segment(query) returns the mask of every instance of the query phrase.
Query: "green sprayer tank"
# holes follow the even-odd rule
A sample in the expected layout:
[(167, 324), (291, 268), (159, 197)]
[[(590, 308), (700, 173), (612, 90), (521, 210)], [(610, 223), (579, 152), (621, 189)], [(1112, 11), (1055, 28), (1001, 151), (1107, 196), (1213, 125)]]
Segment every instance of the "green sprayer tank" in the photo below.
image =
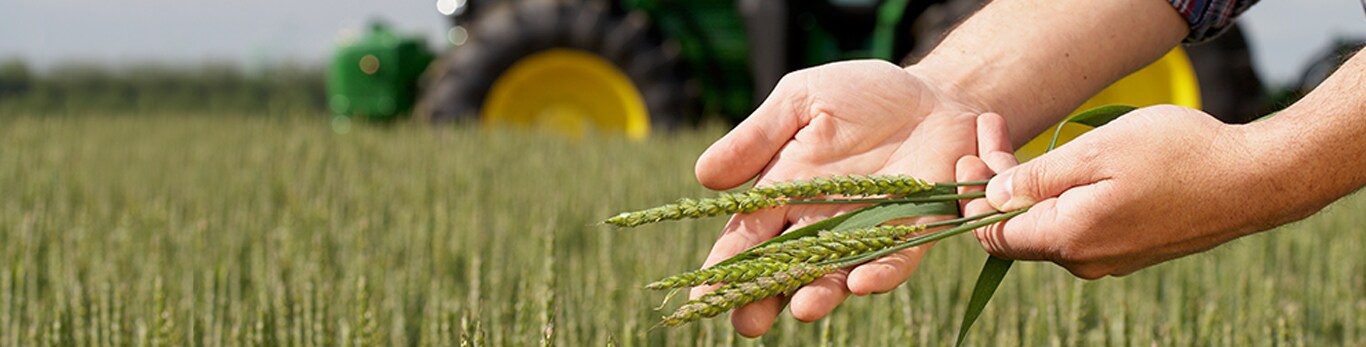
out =
[(434, 57), (420, 38), (402, 37), (391, 31), (386, 25), (376, 22), (365, 36), (339, 49), (330, 63), (327, 84), (329, 106), (332, 112), (339, 115), (377, 119), (388, 119), (409, 110), (417, 95), (416, 81)]

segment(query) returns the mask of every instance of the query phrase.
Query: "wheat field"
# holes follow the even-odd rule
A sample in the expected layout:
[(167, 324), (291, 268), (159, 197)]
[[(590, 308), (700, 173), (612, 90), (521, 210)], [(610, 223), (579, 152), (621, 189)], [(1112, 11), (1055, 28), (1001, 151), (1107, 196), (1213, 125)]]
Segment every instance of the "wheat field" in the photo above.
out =
[[(672, 222), (633, 229), (613, 229), (597, 223), (616, 212), (657, 205), (681, 196), (709, 196), (691, 177), (693, 159), (725, 130), (716, 128), (655, 137), (642, 143), (614, 139), (572, 141), (525, 132), (425, 126), (421, 124), (338, 124), (321, 115), (155, 114), (129, 115), (0, 115), (0, 346), (535, 346), (731, 346), (938, 346), (951, 344), (971, 285), (986, 255), (969, 236), (939, 243), (910, 282), (891, 293), (851, 299), (826, 320), (804, 324), (785, 316), (768, 336), (753, 340), (735, 336), (724, 317), (672, 329), (651, 329), (665, 312), (654, 311), (665, 294), (641, 289), (649, 281), (699, 265), (724, 219)], [(1048, 263), (1018, 263), (975, 328), (968, 344), (984, 346), (1211, 346), (1366, 345), (1366, 201), (1352, 196), (1311, 219), (1120, 278), (1083, 281)]]

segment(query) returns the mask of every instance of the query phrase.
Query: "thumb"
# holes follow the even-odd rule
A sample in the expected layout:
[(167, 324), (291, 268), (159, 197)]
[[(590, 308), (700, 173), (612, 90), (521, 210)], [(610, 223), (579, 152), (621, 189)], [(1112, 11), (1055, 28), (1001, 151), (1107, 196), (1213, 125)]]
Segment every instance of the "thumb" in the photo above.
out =
[[(705, 187), (718, 190), (730, 189), (748, 181), (758, 175), (769, 163), (776, 154), (792, 139), (796, 132), (810, 122), (810, 117), (803, 109), (800, 101), (807, 98), (803, 91), (794, 91), (790, 83), (780, 83), (769, 97), (748, 117), (726, 135), (711, 145), (698, 159), (695, 169), (696, 178)], [(793, 74), (783, 80), (788, 80)]]
[(1093, 160), (1084, 159), (1086, 152), (1094, 153), (1083, 148), (1086, 143), (1077, 143), (1072, 146), (1066, 146), (1025, 163), (1002, 172), (990, 180), (986, 188), (986, 197), (991, 206), (1000, 211), (1011, 211), (1031, 206), (1038, 202), (1057, 196), (1070, 188), (1091, 183), (1095, 180)]

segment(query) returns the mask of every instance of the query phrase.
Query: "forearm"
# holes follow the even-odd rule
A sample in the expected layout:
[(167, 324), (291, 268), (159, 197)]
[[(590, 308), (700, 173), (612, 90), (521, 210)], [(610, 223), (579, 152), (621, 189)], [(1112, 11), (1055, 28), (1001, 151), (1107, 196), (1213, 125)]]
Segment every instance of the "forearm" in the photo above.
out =
[(1254, 147), (1249, 149), (1260, 154), (1258, 161), (1264, 162), (1265, 182), (1271, 185), (1268, 198), (1282, 201), (1290, 214), (1272, 222), (1283, 223), (1299, 219), (1366, 185), (1366, 55), (1358, 53), (1322, 84), (1299, 101), (1267, 120), (1247, 125), (1246, 130)]
[(965, 98), (986, 111), (998, 112), (1005, 116), (1015, 145), (1021, 145), (1058, 120), (1102, 88), (1160, 57), (1187, 34), (1187, 24), (1166, 1), (1154, 0), (1099, 1), (1089, 0), (1039, 1), (1035, 0), (1003, 0), (993, 2), (963, 23), (917, 65), (908, 68), (940, 83), (939, 87), (952, 95)]

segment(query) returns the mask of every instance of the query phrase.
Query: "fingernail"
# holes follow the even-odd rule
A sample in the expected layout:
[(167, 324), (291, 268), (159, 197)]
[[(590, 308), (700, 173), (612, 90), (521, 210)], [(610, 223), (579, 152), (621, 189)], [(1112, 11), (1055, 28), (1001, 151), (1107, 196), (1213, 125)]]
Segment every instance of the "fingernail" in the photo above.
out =
[(1011, 200), (1013, 188), (1013, 170), (1007, 170), (999, 174), (990, 180), (986, 188), (986, 197), (990, 205), (999, 210), (1004, 210), (1005, 205)]

